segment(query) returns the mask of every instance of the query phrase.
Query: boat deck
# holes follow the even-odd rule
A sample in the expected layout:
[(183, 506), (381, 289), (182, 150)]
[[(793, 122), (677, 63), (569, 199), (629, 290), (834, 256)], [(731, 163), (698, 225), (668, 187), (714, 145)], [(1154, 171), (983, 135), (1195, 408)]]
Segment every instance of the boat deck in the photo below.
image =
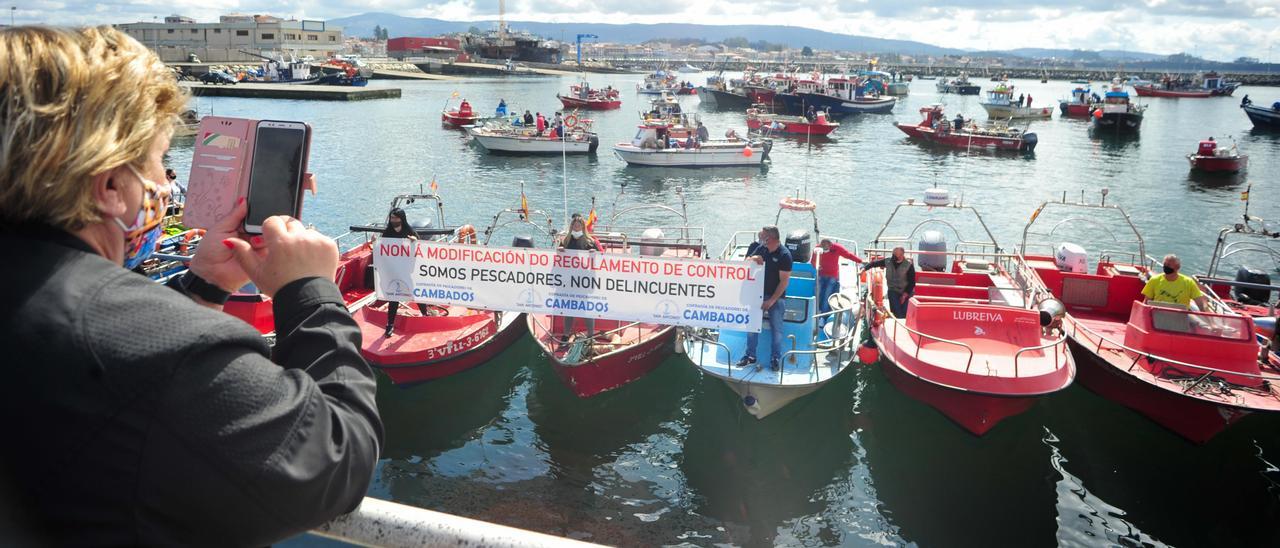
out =
[[(564, 339), (564, 319), (568, 316), (555, 316), (539, 314), (531, 316), (531, 326), (536, 326), (534, 337), (539, 346), (553, 359), (561, 363), (575, 363), (592, 358), (599, 358), (614, 352), (638, 345), (662, 334), (670, 326), (659, 324), (600, 319), (594, 320), (594, 327), (597, 335), (589, 356), (584, 345), (574, 344), (560, 344)], [(575, 341), (585, 336), (585, 318), (574, 319)]]
[(423, 316), (414, 303), (400, 303), (394, 331), (390, 337), (385, 337), (387, 303), (376, 303), (360, 309), (354, 316), (360, 328), (363, 342), (363, 353), (377, 364), (395, 364), (424, 362), (446, 357), (484, 342), (496, 333), (496, 323), (492, 320), (494, 313), (455, 306), (441, 306), (433, 305), (427, 310), (444, 311), (448, 313), (434, 316)]

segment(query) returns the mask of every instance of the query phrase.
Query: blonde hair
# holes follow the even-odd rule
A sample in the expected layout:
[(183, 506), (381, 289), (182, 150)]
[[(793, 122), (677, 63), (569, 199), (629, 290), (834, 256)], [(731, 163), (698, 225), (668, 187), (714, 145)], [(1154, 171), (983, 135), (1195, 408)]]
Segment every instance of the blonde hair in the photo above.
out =
[(26, 26), (0, 30), (0, 224), (42, 223), (73, 231), (103, 219), (94, 202), (90, 182), (93, 177), (124, 165), (143, 166), (157, 136), (170, 136), (178, 113), (186, 107), (187, 96), (157, 56), (131, 37), (111, 27), (65, 28)]

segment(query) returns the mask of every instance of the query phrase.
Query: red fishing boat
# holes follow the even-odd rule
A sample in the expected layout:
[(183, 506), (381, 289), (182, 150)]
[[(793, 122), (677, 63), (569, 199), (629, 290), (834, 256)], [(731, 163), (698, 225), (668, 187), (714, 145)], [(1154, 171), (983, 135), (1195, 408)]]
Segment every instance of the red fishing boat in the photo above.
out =
[(1272, 282), (1272, 274), (1280, 272), (1280, 230), (1266, 221), (1247, 212), (1251, 189), (1244, 191), (1245, 210), (1241, 221), (1220, 229), (1206, 275), (1196, 277), (1203, 293), (1211, 296), (1237, 312), (1254, 318), (1260, 341), (1267, 347), (1268, 353), (1280, 352), (1280, 336), (1276, 335), (1277, 307), (1276, 297), (1280, 295), (1280, 287)]
[(840, 123), (830, 121), (825, 111), (818, 112), (812, 121), (802, 116), (795, 116), (781, 115), (771, 112), (766, 105), (757, 105), (746, 111), (748, 128), (753, 131), (766, 132), (773, 135), (782, 134), (804, 136), (826, 136), (839, 127)]
[(1213, 96), (1209, 90), (1189, 89), (1163, 89), (1154, 84), (1134, 86), (1134, 89), (1137, 95), (1143, 97), (1185, 98), (1207, 98)]
[[(520, 313), (486, 311), (451, 305), (423, 305), (421, 309), (413, 303), (400, 303), (392, 334), (385, 335), (388, 317), (388, 301), (375, 301), (359, 310), (354, 316), (362, 334), (362, 353), (371, 365), (385, 373), (395, 384), (403, 386), (442, 378), (486, 363), (517, 340), (523, 333)], [(414, 227), (421, 237), (464, 245), (476, 244), (476, 232), (470, 225), (454, 228), (445, 227), (442, 201), (434, 194), (397, 195), (390, 207), (405, 207), (411, 204), (434, 206), (437, 223)], [(383, 231), (384, 225), (369, 225), (352, 229), (376, 233)], [(532, 244), (532, 238), (521, 238), (516, 245)], [(486, 232), (486, 244), (496, 228), (492, 225)]]
[[(1021, 270), (1016, 256), (1003, 253), (975, 208), (951, 202), (945, 192), (933, 189), (922, 204), (913, 200), (897, 206), (872, 242), (866, 254), (885, 256), (897, 245), (916, 260), (916, 284), (904, 318), (894, 317), (886, 297), (885, 273), (879, 269), (872, 270), (866, 308), (871, 318), (871, 335), (881, 350), (886, 376), (902, 392), (933, 407), (975, 435), (983, 435), (1003, 419), (1026, 411), (1041, 397), (1067, 388), (1075, 377), (1075, 366), (1057, 320), (1061, 305), (1042, 289), (1030, 287), (1014, 274)], [(972, 225), (979, 238), (969, 239), (958, 230)], [(945, 230), (953, 233), (956, 244), (949, 250)]]
[(1248, 163), (1248, 155), (1239, 155), (1237, 146), (1233, 143), (1230, 148), (1220, 148), (1211, 136), (1208, 140), (1200, 141), (1197, 153), (1186, 155), (1191, 169), (1206, 172), (1213, 172), (1236, 173), (1246, 168)]
[(447, 126), (458, 128), (460, 127), (474, 125), (480, 117), (479, 113), (474, 112), (469, 102), (463, 99), (457, 108), (450, 108), (446, 107), (442, 112), (442, 123)]
[(604, 89), (592, 89), (586, 81), (579, 84), (571, 85), (569, 95), (556, 94), (558, 98), (566, 109), (603, 110), (619, 109), (622, 103), (620, 99), (618, 90), (608, 87)]
[(1065, 99), (1060, 101), (1060, 111), (1063, 116), (1086, 117), (1090, 116), (1095, 107), (1093, 99), (1093, 95), (1088, 85), (1074, 87), (1072, 91), (1070, 99)]
[(920, 109), (923, 119), (918, 124), (912, 125), (901, 123), (895, 123), (896, 127), (911, 137), (956, 148), (1022, 151), (1029, 152), (1033, 151), (1038, 141), (1036, 134), (1009, 127), (1000, 121), (992, 122), (980, 127), (970, 119), (962, 128), (953, 128), (951, 121), (946, 119), (942, 105), (935, 104)]
[[(1119, 207), (1105, 205), (1105, 192), (1102, 204), (1047, 202), (1039, 207), (1024, 230), (1022, 250), (1027, 279), (1034, 279), (1063, 302), (1066, 312), (1062, 322), (1080, 362), (1079, 378), (1090, 390), (1136, 411), (1193, 442), (1201, 444), (1251, 412), (1280, 412), (1280, 360), (1261, 352), (1253, 319), (1209, 299), (1209, 310), (1199, 310), (1169, 303), (1143, 302), (1141, 291), (1152, 274), (1145, 264), (1145, 248), (1141, 237), (1129, 218)], [(1112, 234), (1115, 241), (1105, 242), (1108, 251), (1090, 274), (1084, 249), (1073, 244), (1061, 244), (1055, 254), (1033, 254), (1028, 251), (1028, 238), (1035, 236), (1052, 242), (1057, 230), (1068, 228), (1071, 221), (1092, 223), (1106, 230), (1090, 232)], [(1132, 231), (1133, 240), (1121, 241), (1110, 228), (1126, 227)], [(1052, 228), (1046, 232), (1035, 232), (1037, 220)], [(1116, 251), (1126, 244), (1137, 249)]]
[[(632, 382), (659, 366), (673, 352), (676, 330), (674, 326), (641, 322), (595, 319), (593, 334), (566, 334), (564, 317), (541, 314), (528, 314), (528, 327), (535, 340), (550, 359), (557, 376), (580, 398), (587, 398)], [(689, 227), (681, 192), (682, 210), (663, 205), (640, 205), (617, 211), (597, 238), (606, 253), (675, 258), (700, 258), (706, 256), (701, 227)], [(629, 227), (617, 223), (624, 217), (639, 214), (652, 218), (654, 213), (678, 216), (682, 223), (673, 227)], [(574, 321), (578, 328), (584, 327), (584, 321), (580, 318)]]

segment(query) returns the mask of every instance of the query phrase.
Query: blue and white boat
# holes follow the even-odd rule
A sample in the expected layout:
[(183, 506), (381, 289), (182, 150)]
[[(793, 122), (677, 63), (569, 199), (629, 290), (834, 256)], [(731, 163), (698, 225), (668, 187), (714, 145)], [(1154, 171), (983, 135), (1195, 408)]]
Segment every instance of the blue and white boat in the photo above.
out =
[[(786, 233), (785, 243), (793, 257), (792, 272), (783, 301), (786, 309), (782, 326), (770, 326), (766, 316), (758, 341), (756, 355), (762, 358), (758, 363), (767, 363), (771, 352), (771, 330), (782, 329), (786, 346), (781, 353), (781, 366), (778, 371), (756, 366), (735, 367), (745, 353), (748, 332), (740, 331), (682, 328), (678, 347), (703, 374), (721, 379), (741, 397), (741, 403), (749, 414), (761, 419), (777, 411), (793, 401), (815, 391), (850, 367), (863, 336), (861, 306), (863, 290), (856, 265), (842, 260), (839, 266), (840, 291), (830, 296), (831, 312), (819, 313), (816, 261), (819, 238), (831, 239), (850, 249), (857, 249), (857, 244), (851, 240), (820, 234), (813, 201), (789, 198), (782, 201), (775, 224), (782, 226), (782, 213), (788, 211), (809, 213), (813, 221), (812, 231), (802, 228)], [(757, 231), (742, 231), (735, 234), (720, 256), (721, 260), (744, 261), (749, 248), (756, 239)]]
[(827, 85), (821, 91), (796, 93), (806, 104), (814, 106), (818, 110), (827, 110), (833, 115), (838, 115), (869, 113), (891, 113), (898, 100), (894, 97), (882, 96), (868, 92), (865, 81), (854, 78), (832, 78), (827, 80)]

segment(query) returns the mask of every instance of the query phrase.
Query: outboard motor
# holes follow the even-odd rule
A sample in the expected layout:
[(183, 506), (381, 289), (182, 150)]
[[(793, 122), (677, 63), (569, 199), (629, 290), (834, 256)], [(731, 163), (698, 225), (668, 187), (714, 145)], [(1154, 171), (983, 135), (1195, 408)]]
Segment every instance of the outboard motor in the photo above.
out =
[(923, 270), (939, 272), (945, 271), (948, 263), (946, 238), (940, 231), (928, 230), (923, 233), (917, 246), (918, 251), (929, 252), (941, 252), (937, 254), (931, 253), (920, 254), (917, 259), (917, 265)]
[(1084, 248), (1076, 244), (1068, 242), (1064, 242), (1058, 246), (1055, 255), (1055, 264), (1060, 271), (1076, 273), (1088, 273), (1088, 266), (1087, 253)]
[(641, 245), (639, 249), (640, 255), (654, 257), (663, 255), (664, 250), (662, 247), (654, 246), (646, 246), (645, 243), (660, 243), (666, 234), (659, 228), (650, 228), (643, 231), (640, 240)]
[[(1271, 299), (1271, 290), (1252, 288), (1234, 287), (1232, 293), (1235, 299), (1244, 304), (1256, 305), (1269, 303)], [(1270, 285), (1271, 279), (1267, 273), (1246, 266), (1237, 270), (1235, 281), (1255, 284)]]
[(599, 146), (599, 141), (598, 136), (593, 134), (589, 139), (589, 144), (588, 153), (595, 153)]
[(771, 140), (766, 139), (762, 143), (762, 162), (769, 160), (769, 155), (773, 145)]
[(1057, 327), (1060, 323), (1061, 319), (1065, 314), (1065, 305), (1058, 299), (1051, 298), (1043, 300), (1038, 304), (1039, 318), (1040, 325), (1045, 328), (1052, 328)]
[(1033, 152), (1038, 142), (1038, 136), (1034, 133), (1025, 133), (1019, 149), (1024, 152)]
[(795, 229), (786, 236), (785, 245), (789, 251), (794, 262), (806, 263), (810, 262), (812, 253), (812, 243), (810, 233), (804, 229)]
[(413, 223), (409, 223), (414, 230), (419, 232), (428, 230), (432, 228), (432, 222), (430, 218), (424, 217), (419, 222)]
[(535, 248), (533, 238), (527, 235), (515, 235), (511, 244), (511, 247), (516, 248)]

